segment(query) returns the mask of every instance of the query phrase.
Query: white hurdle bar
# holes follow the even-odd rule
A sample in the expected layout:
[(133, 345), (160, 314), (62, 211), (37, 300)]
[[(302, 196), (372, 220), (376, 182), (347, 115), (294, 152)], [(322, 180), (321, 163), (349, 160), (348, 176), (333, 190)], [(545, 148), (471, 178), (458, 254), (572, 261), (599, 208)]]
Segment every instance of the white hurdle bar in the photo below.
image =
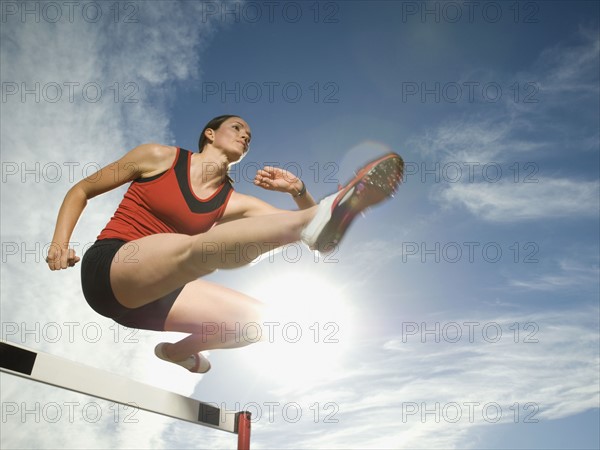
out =
[(147, 411), (228, 432), (238, 434), (238, 450), (249, 450), (250, 442), (251, 414), (246, 411), (224, 411), (212, 405), (146, 384), (103, 370), (76, 363), (67, 359), (29, 349), (23, 346), (0, 340), (0, 371), (50, 385)]

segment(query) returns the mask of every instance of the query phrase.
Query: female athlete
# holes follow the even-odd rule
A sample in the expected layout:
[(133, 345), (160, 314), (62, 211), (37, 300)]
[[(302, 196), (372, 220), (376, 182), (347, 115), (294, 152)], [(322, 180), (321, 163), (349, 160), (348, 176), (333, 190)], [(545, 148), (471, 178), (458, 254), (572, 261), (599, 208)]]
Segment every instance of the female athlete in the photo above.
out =
[[(283, 245), (301, 240), (314, 250), (325, 252), (337, 245), (356, 214), (392, 195), (402, 179), (403, 161), (397, 154), (389, 154), (365, 166), (347, 186), (316, 204), (302, 181), (289, 172), (273, 167), (266, 167), (257, 172), (254, 183), (263, 188), (291, 194), (299, 209), (295, 211), (282, 210), (256, 198), (236, 192), (228, 175), (229, 166), (240, 161), (248, 150), (251, 139), (250, 126), (239, 116), (226, 115), (214, 118), (203, 129), (199, 142), (199, 152), (194, 153), (177, 147), (155, 144), (140, 145), (127, 153), (120, 159), (74, 185), (66, 195), (59, 212), (47, 262), (52, 271), (74, 266), (80, 259), (68, 245), (72, 232), (89, 199), (128, 183), (129, 187), (114, 215), (83, 257), (81, 268), (82, 289), (87, 302), (98, 313), (128, 327), (189, 333), (187, 337), (175, 343), (160, 343), (154, 351), (159, 358), (178, 364), (193, 372), (204, 373), (210, 369), (210, 362), (199, 352), (206, 350), (240, 347), (254, 341), (214, 330), (215, 326), (230, 330), (248, 323), (260, 323), (264, 305), (255, 299), (201, 278), (216, 270), (241, 267), (251, 262), (248, 255), (253, 251), (252, 259)], [(206, 333), (206, 324), (211, 324), (211, 333)]]

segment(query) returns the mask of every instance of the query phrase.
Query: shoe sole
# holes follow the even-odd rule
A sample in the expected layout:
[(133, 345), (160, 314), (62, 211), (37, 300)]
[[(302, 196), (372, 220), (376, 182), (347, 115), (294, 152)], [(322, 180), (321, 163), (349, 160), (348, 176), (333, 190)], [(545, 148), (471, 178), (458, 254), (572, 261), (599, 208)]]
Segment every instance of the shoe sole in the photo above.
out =
[[(166, 362), (178, 365), (187, 370), (193, 373), (198, 373), (203, 374), (207, 372), (211, 369), (210, 361), (200, 354), (194, 354), (195, 363), (193, 367), (189, 369), (175, 361), (173, 361), (167, 357), (165, 353), (163, 348), (165, 343), (160, 343), (155, 346), (154, 354), (160, 359)], [(203, 360), (205, 361), (208, 366), (205, 370), (201, 371), (199, 370)]]
[(403, 160), (399, 155), (392, 153), (370, 163), (358, 173), (356, 177), (348, 184), (338, 196), (332, 206), (331, 218), (320, 233), (315, 243), (315, 249), (321, 252), (330, 252), (338, 245), (352, 222), (360, 213), (392, 196), (396, 191), (402, 179), (404, 166)]

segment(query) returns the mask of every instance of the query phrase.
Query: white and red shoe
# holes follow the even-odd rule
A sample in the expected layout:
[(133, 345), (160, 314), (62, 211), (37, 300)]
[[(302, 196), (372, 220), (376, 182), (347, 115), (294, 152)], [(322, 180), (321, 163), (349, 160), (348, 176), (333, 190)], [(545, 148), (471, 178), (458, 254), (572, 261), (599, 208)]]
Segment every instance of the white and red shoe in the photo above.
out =
[(205, 373), (209, 371), (211, 367), (211, 365), (207, 358), (200, 353), (190, 355), (189, 357), (182, 361), (174, 361), (167, 357), (166, 353), (164, 348), (167, 343), (159, 343), (155, 348), (155, 355), (159, 358), (165, 361), (180, 365), (191, 372), (198, 373)]
[(365, 165), (349, 183), (338, 192), (325, 198), (319, 203), (316, 215), (301, 233), (301, 239), (310, 249), (325, 253), (332, 251), (340, 242), (354, 218), (368, 208), (375, 205), (392, 196), (396, 191), (402, 180), (404, 168), (404, 163), (401, 157), (395, 153), (390, 153)]

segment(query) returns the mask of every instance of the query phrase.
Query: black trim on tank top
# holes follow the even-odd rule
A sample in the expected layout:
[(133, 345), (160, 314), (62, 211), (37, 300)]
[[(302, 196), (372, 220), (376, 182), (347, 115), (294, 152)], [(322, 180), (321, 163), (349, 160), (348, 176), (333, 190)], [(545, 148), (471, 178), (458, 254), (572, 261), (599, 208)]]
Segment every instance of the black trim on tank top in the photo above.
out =
[(182, 148), (181, 147), (176, 164), (174, 168), (179, 187), (191, 212), (196, 213), (207, 213), (215, 211), (225, 203), (228, 195), (232, 188), (231, 184), (226, 180), (223, 187), (214, 197), (207, 201), (199, 200), (193, 193), (190, 188), (188, 172), (188, 162), (191, 152)]

